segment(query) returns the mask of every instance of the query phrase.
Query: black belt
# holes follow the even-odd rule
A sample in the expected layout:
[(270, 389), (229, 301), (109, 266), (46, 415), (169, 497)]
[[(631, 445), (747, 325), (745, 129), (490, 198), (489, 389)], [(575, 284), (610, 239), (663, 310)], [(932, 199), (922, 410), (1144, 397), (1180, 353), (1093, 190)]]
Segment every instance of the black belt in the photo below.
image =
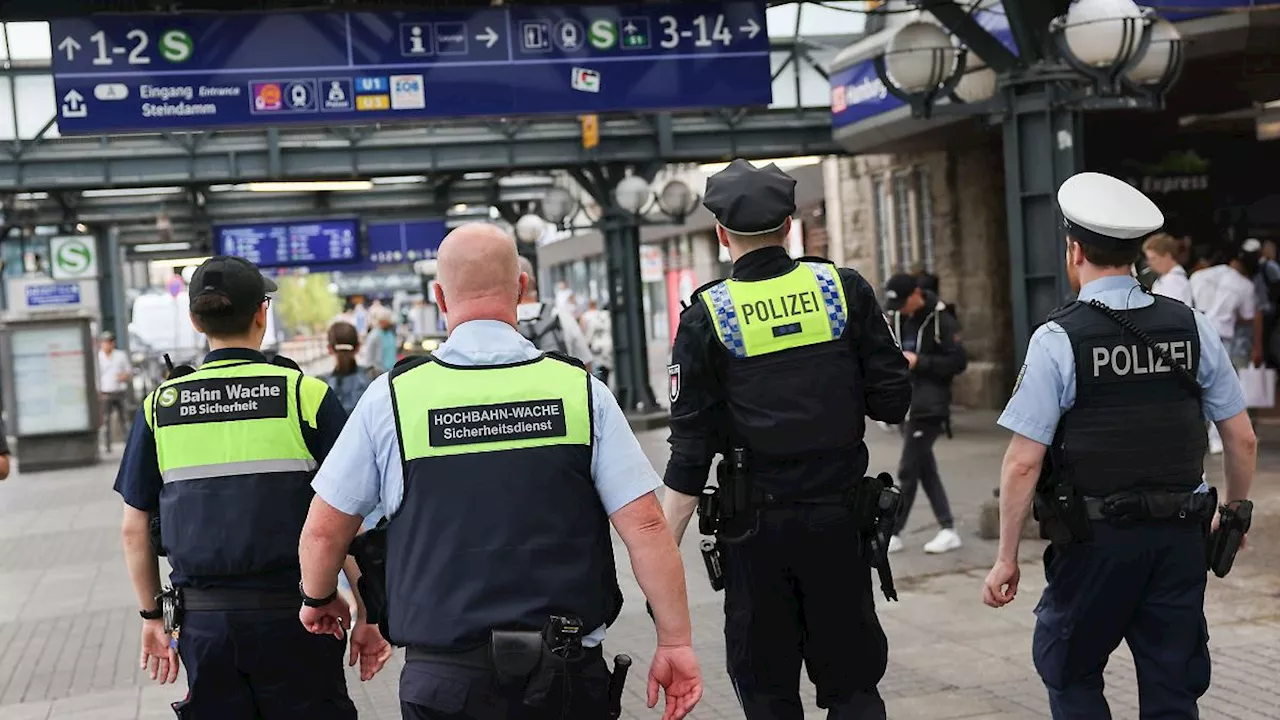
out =
[(217, 588), (207, 589), (183, 588), (181, 592), (183, 609), (187, 611), (218, 611), (299, 609), (302, 604), (298, 591)]
[(1088, 497), (1084, 499), (1087, 516), (1090, 521), (1158, 521), (1181, 520), (1204, 521), (1213, 511), (1211, 496), (1207, 493), (1150, 491), (1121, 493), (1104, 498)]
[[(487, 644), (469, 650), (450, 652), (429, 649), (418, 646), (410, 646), (406, 648), (405, 661), (424, 661), (483, 669), (493, 669), (489, 645)], [(603, 658), (603, 649), (601, 645), (590, 647), (582, 647), (579, 661), (592, 661)]]

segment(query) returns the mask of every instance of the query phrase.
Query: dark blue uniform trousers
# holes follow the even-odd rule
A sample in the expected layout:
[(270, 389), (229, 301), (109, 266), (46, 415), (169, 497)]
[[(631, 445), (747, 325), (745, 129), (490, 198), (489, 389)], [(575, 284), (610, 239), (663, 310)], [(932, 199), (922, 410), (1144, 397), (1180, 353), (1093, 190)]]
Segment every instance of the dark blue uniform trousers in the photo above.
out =
[(738, 544), (721, 544), (725, 577), (725, 632), (729, 672), (747, 720), (803, 720), (804, 712), (799, 695), (801, 663), (817, 690), (818, 706), (828, 710), (828, 720), (885, 720), (886, 709), (876, 687), (886, 671), (888, 642), (876, 615), (870, 568), (860, 556), (860, 541), (848, 510), (832, 506), (796, 506), (763, 511), (757, 535)]
[(343, 666), (346, 643), (331, 636), (314, 635), (303, 628), (294, 610), (256, 610), (248, 611), (207, 611), (187, 612), (181, 627), (178, 650), (187, 674), (189, 690), (187, 698), (172, 705), (180, 720), (354, 720), (358, 714), (347, 693)]
[(537, 707), (527, 707), (523, 704), (524, 686), (508, 689), (500, 688), (492, 671), (487, 669), (425, 660), (406, 661), (400, 680), (401, 713), (404, 720), (607, 720), (610, 675), (603, 658), (596, 654), (579, 662), (570, 663), (569, 672), (555, 680), (543, 704)]
[(1112, 716), (1103, 695), (1103, 673), (1110, 654), (1123, 639), (1128, 643), (1136, 665), (1140, 699), (1140, 717), (1144, 720), (1198, 719), (1197, 700), (1210, 685), (1210, 663), (1203, 606), (1206, 583), (1205, 538), (1201, 527), (1190, 522), (1133, 524), (1122, 527), (1095, 521), (1093, 542), (1049, 547), (1044, 564), (1048, 584), (1035, 611), (1037, 616), (1033, 645), (1034, 663), (1047, 688), (1054, 720), (1106, 720)]

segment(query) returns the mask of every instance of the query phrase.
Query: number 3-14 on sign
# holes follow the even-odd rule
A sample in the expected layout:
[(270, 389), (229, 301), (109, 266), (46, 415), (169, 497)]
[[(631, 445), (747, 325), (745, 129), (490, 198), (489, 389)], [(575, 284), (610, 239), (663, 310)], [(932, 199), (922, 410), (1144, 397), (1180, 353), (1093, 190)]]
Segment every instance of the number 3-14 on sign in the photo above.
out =
[[(724, 14), (718, 14), (712, 19), (704, 15), (695, 16), (692, 21), (694, 29), (681, 30), (677, 19), (671, 15), (660, 16), (659, 21), (663, 31), (663, 37), (659, 44), (664, 49), (673, 49), (678, 47), (681, 38), (694, 38), (694, 47), (710, 47), (717, 41), (726, 47), (733, 42), (733, 31), (726, 26)], [(746, 23), (737, 29), (749, 39), (754, 39), (761, 30), (761, 26), (753, 19), (748, 19)]]

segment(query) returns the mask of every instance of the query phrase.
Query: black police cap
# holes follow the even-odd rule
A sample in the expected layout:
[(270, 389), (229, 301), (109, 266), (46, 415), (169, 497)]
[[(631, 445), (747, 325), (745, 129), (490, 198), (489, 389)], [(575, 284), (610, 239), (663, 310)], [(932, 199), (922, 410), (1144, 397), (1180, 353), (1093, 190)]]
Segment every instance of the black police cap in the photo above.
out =
[(795, 197), (796, 180), (772, 163), (760, 168), (755, 167), (745, 160), (737, 158), (723, 170), (708, 178), (703, 203), (725, 229), (737, 235), (759, 235), (778, 230), (796, 210)]

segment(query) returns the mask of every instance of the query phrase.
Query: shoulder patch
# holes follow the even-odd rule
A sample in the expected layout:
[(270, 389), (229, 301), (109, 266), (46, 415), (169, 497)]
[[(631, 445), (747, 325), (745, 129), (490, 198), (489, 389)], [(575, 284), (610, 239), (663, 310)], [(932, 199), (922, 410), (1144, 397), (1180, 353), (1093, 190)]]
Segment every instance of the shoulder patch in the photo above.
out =
[(667, 366), (669, 381), (668, 386), (670, 402), (674, 404), (679, 398), (681, 387), (681, 367), (679, 363), (673, 364)]

